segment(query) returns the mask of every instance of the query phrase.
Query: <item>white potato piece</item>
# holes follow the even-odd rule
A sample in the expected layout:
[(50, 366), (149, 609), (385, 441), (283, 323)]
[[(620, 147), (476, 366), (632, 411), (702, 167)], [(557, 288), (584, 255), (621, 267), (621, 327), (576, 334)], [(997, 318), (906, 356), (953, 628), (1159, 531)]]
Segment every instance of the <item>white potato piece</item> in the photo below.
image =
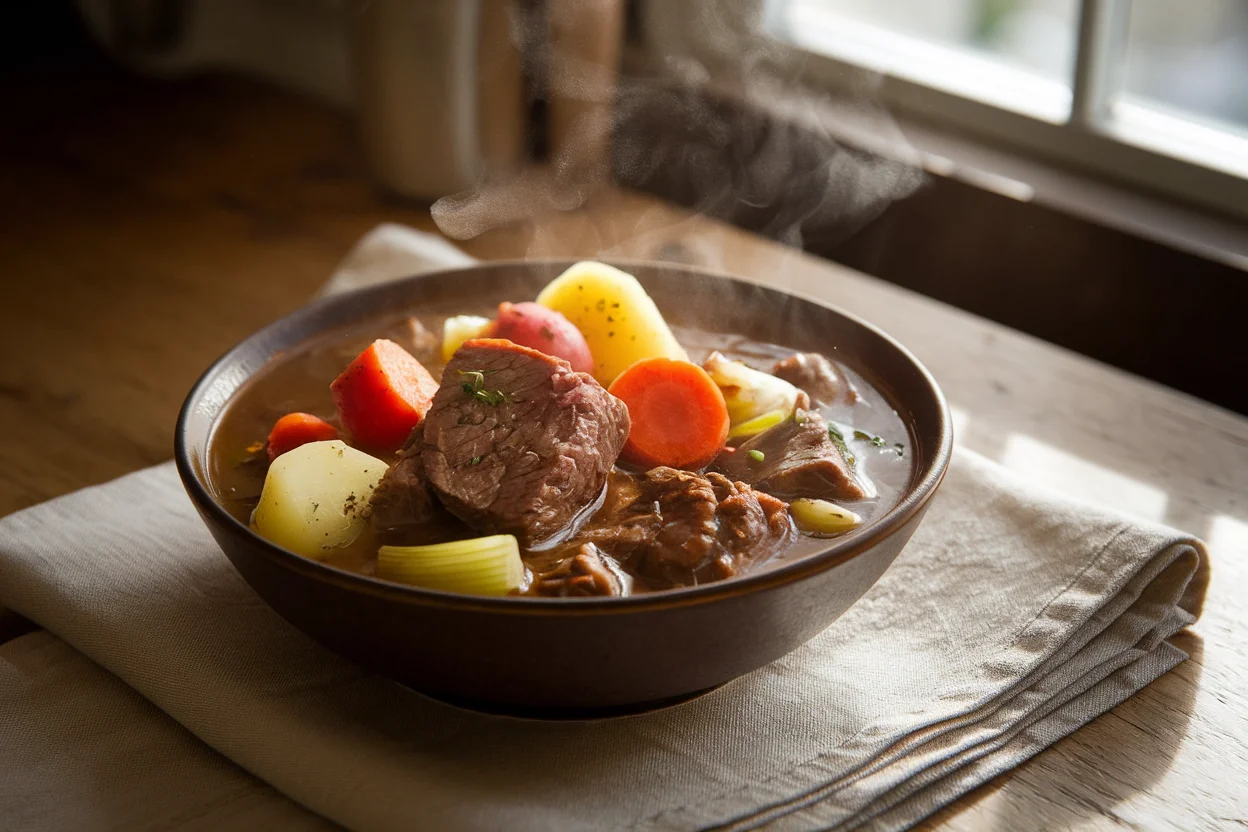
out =
[(375, 488), (387, 469), (387, 464), (338, 440), (307, 443), (277, 457), (269, 466), (259, 503), (252, 516), (252, 525), (263, 538), (298, 554), (317, 561), (349, 546), (367, 530), (368, 522), (364, 511)]
[(573, 265), (545, 287), (536, 299), (538, 303), (564, 315), (584, 335), (595, 362), (594, 377), (605, 386), (636, 361), (647, 358), (662, 357), (677, 360), (688, 360), (686, 352), (677, 341), (653, 301), (633, 275), (601, 263), (585, 261)]

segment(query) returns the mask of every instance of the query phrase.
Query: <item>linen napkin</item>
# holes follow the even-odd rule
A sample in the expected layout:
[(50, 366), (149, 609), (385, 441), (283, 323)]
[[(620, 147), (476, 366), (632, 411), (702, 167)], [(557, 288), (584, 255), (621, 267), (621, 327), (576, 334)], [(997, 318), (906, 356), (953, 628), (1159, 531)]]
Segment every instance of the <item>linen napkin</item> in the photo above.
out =
[[(179, 811), (191, 816), (231, 805), (236, 818), (265, 816), (273, 825), (303, 822), (276, 792), (333, 821), (355, 829), (725, 829), (904, 828), (1030, 756), (1122, 701), (1186, 657), (1165, 639), (1196, 619), (1208, 577), (1203, 544), (1175, 531), (1113, 515), (1038, 489), (961, 447), (922, 527), (880, 581), (832, 626), (794, 653), (692, 702), (642, 716), (592, 722), (540, 722), (479, 715), (437, 703), (332, 655), (277, 617), (241, 581), (204, 529), (168, 463), (0, 519), (0, 602), (29, 617), (105, 668), (182, 727), (129, 699), (126, 708), (141, 713), (162, 759), (195, 769), (204, 786), (188, 789)], [(432, 237), (389, 226), (372, 233), (348, 259), (358, 273), (375, 274), (374, 266), (405, 274), (426, 263)], [(21, 759), (40, 759), (39, 734), (8, 706), (0, 715), (0, 744)], [(35, 782), (0, 782), (0, 804), (30, 804)], [(73, 653), (39, 632), (17, 642), (70, 663)], [(73, 734), (71, 710), (42, 713), (56, 735)], [(188, 740), (187, 730), (236, 765), (225, 764)], [(97, 671), (87, 689), (121, 689)]]

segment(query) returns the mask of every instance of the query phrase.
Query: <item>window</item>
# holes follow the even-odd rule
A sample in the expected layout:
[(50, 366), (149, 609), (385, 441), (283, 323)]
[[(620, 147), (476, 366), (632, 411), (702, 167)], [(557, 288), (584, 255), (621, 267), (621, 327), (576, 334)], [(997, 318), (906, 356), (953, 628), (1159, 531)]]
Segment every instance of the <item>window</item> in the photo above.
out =
[(774, 35), (820, 57), (833, 71), (823, 74), (831, 82), (863, 70), (884, 75), (879, 95), (891, 105), (992, 138), (1177, 195), (1243, 217), (1248, 217), (1248, 66), (1248, 0), (824, 0), (769, 0), (767, 19)]

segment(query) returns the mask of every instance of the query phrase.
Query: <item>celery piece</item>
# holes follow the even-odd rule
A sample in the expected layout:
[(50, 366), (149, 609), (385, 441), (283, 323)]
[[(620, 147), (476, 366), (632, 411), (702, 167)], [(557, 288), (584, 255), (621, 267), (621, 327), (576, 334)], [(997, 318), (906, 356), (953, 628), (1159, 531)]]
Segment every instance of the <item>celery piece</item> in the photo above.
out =
[(731, 428), (728, 435), (730, 439), (755, 435), (779, 424), (789, 417), (784, 410), (774, 410), (743, 422)]
[(444, 591), (475, 595), (502, 596), (521, 586), (524, 580), (524, 569), (516, 537), (503, 534), (421, 546), (382, 546), (378, 552), (377, 577), (394, 582)]
[(459, 315), (448, 318), (443, 325), (443, 338), (441, 350), (443, 361), (448, 363), (452, 356), (465, 341), (483, 336), (489, 327), (492, 321), (484, 317), (469, 315)]

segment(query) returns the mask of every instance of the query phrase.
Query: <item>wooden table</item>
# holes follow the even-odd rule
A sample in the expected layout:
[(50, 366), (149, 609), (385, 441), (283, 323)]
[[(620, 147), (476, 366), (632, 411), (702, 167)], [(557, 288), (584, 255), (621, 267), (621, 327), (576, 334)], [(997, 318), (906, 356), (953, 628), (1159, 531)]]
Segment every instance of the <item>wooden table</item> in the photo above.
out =
[[(357, 238), (383, 220), (433, 230), (428, 208), (387, 199), (370, 186), (355, 157), (349, 120), (339, 113), (259, 86), (219, 79), (160, 84), (121, 78), (80, 76), (0, 80), (6, 127), (0, 137), (0, 481), (0, 514), (170, 458), (175, 410), (198, 373), (229, 345), (310, 298)], [(969, 795), (925, 825), (963, 830), (1058, 828), (1240, 828), (1248, 826), (1248, 601), (1248, 420), (881, 282), (633, 193), (601, 188), (581, 209), (561, 214), (533, 199), (536, 216), (462, 243), (467, 252), (484, 259), (550, 255), (644, 257), (708, 265), (802, 291), (819, 290), (903, 340), (936, 375), (956, 409), (959, 442), (1039, 481), (1200, 535), (1210, 542), (1215, 572), (1204, 616), (1194, 630), (1176, 639), (1193, 657), (1133, 698), (1018, 769)], [(0, 628), (11, 637), (21, 626), (10, 615)], [(1182, 348), (1181, 333), (1158, 333)]]

